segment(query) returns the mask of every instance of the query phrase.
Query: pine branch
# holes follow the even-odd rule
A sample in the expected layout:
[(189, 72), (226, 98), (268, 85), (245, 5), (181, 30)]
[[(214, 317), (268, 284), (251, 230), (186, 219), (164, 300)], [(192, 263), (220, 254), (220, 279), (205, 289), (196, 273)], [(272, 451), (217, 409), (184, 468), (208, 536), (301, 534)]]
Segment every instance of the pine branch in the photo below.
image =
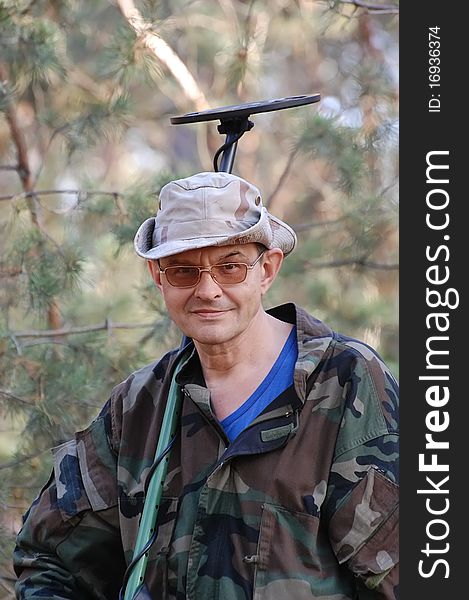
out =
[(11, 586), (4, 582), (10, 582), (14, 584), (16, 580), (16, 578), (4, 576), (5, 575), (0, 575), (0, 584), (4, 590), (5, 590), (10, 594), (14, 594), (14, 587)]
[(25, 15), (29, 13), (29, 12), (35, 3), (36, 5), (37, 0), (31, 0), (27, 6), (20, 12), (21, 15)]
[[(118, 95), (122, 91), (119, 87), (115, 87), (111, 90), (105, 85), (101, 86), (85, 73), (81, 71), (75, 65), (67, 64), (67, 78), (69, 82), (75, 85), (94, 97), (101, 103), (105, 103), (113, 94)], [(36, 181), (38, 181), (46, 160), (47, 155), (52, 146), (53, 142), (57, 136), (66, 131), (69, 127), (69, 123), (54, 129), (48, 141), (43, 150), (42, 157), (42, 162), (37, 171), (36, 176)]]
[(70, 82), (83, 90), (98, 100), (98, 101), (103, 103), (108, 101), (113, 94), (121, 94), (122, 90), (119, 86), (116, 90), (115, 85), (112, 91), (107, 84), (100, 85), (86, 73), (82, 71), (75, 65), (69, 65), (67, 73), (67, 77)]
[[(58, 247), (54, 240), (49, 236), (40, 223), (37, 198), (34, 191), (34, 181), (30, 165), (26, 141), (17, 119), (16, 108), (8, 95), (5, 95), (5, 115), (9, 127), (12, 140), (16, 148), (18, 160), (17, 171), (21, 181), (24, 192), (27, 194), (27, 201), (33, 225), (42, 236), (52, 241)], [(58, 319), (59, 311), (55, 299), (52, 298), (49, 303), (48, 311), (49, 325), (53, 327), (57, 326), (59, 322)], [(0, 61), (0, 81), (3, 88), (7, 88), (9, 84), (7, 68)]]
[(353, 259), (346, 259), (322, 262), (316, 262), (306, 261), (305, 266), (309, 268), (334, 268), (344, 266), (359, 266), (367, 269), (388, 270), (399, 270), (399, 263), (378, 263), (373, 261), (369, 261), (364, 257), (361, 258)]
[(11, 267), (13, 268), (8, 268), (5, 270), (0, 270), (0, 279), (2, 278), (6, 278), (15, 277), (21, 274), (22, 273), (22, 269), (17, 267)]
[[(20, 128), (18, 122), (15, 107), (8, 96), (6, 94), (5, 99), (6, 104), (5, 115), (9, 127), (12, 140), (16, 148), (18, 163), (16, 169), (21, 180), (24, 191), (31, 193), (33, 192), (33, 180), (29, 162), (26, 141)], [(36, 208), (34, 204), (34, 199), (32, 195), (28, 203), (33, 223), (40, 230), (40, 226)], [(8, 86), (8, 74), (5, 65), (0, 62), (0, 80), (5, 88)]]
[(113, 323), (108, 318), (104, 323), (95, 325), (90, 325), (79, 327), (74, 327), (57, 329), (41, 330), (27, 330), (15, 332), (9, 334), (5, 334), (1, 337), (8, 337), (13, 336), (17, 338), (46, 337), (55, 337), (86, 333), (104, 330), (110, 331), (116, 329), (141, 329), (154, 327), (154, 323)]
[[(354, 211), (348, 212), (337, 218), (328, 220), (306, 222), (308, 223), (291, 224), (292, 229), (296, 232), (306, 231), (306, 230), (320, 227), (331, 226), (336, 225), (350, 218), (357, 218), (360, 214), (366, 215), (370, 210), (366, 207)], [(386, 214), (386, 211), (382, 209), (375, 209), (373, 213), (377, 216), (381, 215)]]
[(146, 22), (139, 11), (135, 6), (133, 0), (117, 0), (117, 3), (122, 13), (136, 34), (140, 36), (145, 46), (153, 52), (157, 57), (169, 70), (180, 85), (186, 97), (194, 103), (197, 111), (208, 109), (209, 105), (201, 89), (185, 64), (166, 42), (152, 29), (152, 25)]
[(6, 463), (0, 464), (0, 470), (11, 468), (19, 465), (32, 459), (40, 456), (45, 453), (50, 451), (50, 447), (46, 449), (37, 451), (38, 452), (28, 455), (24, 456)]
[(295, 158), (299, 151), (299, 147), (297, 145), (290, 153), (287, 162), (281, 175), (280, 176), (276, 186), (270, 196), (266, 202), (266, 208), (270, 209), (272, 205), (274, 197), (275, 197), (285, 182), (289, 173), (291, 169)]
[(24, 404), (28, 406), (32, 406), (34, 405), (30, 402), (24, 399), (14, 395), (9, 392), (0, 389), (0, 396), (2, 396), (8, 399), (8, 400), (12, 400), (19, 403)]
[(359, 8), (363, 8), (371, 14), (399, 14), (399, 6), (394, 4), (382, 4), (369, 2), (362, 0), (338, 0), (339, 3), (344, 4), (350, 4), (355, 6)]
[(37, 197), (45, 195), (70, 194), (76, 194), (80, 203), (90, 196), (98, 195), (99, 196), (111, 196), (115, 199), (120, 196), (120, 192), (108, 191), (97, 191), (75, 190), (60, 190), (52, 189), (50, 190), (36, 190), (33, 192), (23, 192), (0, 196), (0, 201), (12, 201), (32, 197)]
[(348, 218), (351, 214), (347, 214), (335, 219), (328, 220), (322, 221), (318, 221), (299, 224), (295, 224), (291, 225), (292, 229), (296, 232), (307, 231), (305, 230), (312, 229), (318, 227), (323, 227), (328, 226), (335, 225), (342, 222)]
[(233, 0), (219, 0), (220, 7), (225, 14), (225, 19), (227, 23), (229, 23), (237, 30), (239, 27), (238, 17), (232, 1)]

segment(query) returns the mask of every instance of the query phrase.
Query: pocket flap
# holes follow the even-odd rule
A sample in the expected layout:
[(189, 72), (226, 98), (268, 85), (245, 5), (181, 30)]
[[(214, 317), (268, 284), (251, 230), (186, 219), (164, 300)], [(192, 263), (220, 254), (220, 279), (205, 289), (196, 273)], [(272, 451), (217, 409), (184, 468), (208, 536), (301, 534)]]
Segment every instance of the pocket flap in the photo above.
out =
[(117, 504), (117, 464), (116, 457), (110, 447), (105, 429), (104, 419), (98, 418), (85, 430), (76, 434), (76, 446), (82, 480), (93, 510), (97, 511), (106, 509)]
[(117, 504), (116, 460), (108, 443), (103, 420), (98, 418), (89, 428), (76, 434), (75, 438), (53, 449), (54, 471), (57, 489), (57, 504), (64, 520), (68, 520), (89, 509), (97, 511), (106, 509)]
[[(378, 551), (383, 551), (395, 558), (398, 546), (397, 530), (391, 526), (391, 516), (396, 512), (398, 505), (398, 486), (375, 469), (371, 467), (360, 482), (352, 491), (330, 520), (329, 529), (330, 539), (339, 563), (344, 563), (356, 555), (366, 543), (371, 550), (372, 540), (380, 541)], [(383, 537), (376, 535), (379, 530), (388, 520), (393, 535)]]
[(57, 495), (57, 505), (64, 521), (71, 519), (86, 510), (90, 510), (90, 504), (83, 485), (77, 453), (76, 443), (74, 439), (52, 449)]

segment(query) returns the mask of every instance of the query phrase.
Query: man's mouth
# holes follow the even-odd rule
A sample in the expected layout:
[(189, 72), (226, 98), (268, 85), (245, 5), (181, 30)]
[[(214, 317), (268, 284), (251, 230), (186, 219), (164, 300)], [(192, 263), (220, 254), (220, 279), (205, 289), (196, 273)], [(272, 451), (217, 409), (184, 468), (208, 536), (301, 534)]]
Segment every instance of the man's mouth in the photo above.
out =
[(209, 309), (203, 308), (205, 309), (201, 309), (191, 310), (190, 312), (202, 318), (214, 318), (219, 317), (227, 313), (230, 309)]

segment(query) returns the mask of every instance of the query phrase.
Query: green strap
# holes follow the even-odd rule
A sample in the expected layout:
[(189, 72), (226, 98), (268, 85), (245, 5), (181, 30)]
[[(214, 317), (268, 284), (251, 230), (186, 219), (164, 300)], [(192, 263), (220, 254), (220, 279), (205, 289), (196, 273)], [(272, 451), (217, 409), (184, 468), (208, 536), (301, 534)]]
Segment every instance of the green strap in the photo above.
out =
[[(137, 557), (154, 532), (169, 460), (169, 452), (161, 461), (155, 470), (149, 483), (147, 494), (139, 527), (133, 558)], [(173, 375), (168, 396), (155, 455), (155, 461), (166, 448), (175, 434), (179, 419), (182, 396), (175, 379), (178, 372), (185, 361), (186, 356), (182, 356), (179, 360)], [(148, 552), (146, 552), (135, 565), (127, 583), (124, 600), (132, 600), (139, 589), (144, 583), (145, 573), (148, 561)]]

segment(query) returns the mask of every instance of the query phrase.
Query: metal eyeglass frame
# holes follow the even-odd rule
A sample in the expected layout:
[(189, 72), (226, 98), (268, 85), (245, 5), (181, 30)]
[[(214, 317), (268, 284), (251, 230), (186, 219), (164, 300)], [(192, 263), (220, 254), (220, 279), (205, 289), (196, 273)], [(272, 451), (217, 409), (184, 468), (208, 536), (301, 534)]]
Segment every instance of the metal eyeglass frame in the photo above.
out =
[[(219, 285), (236, 285), (245, 281), (248, 270), (251, 270), (259, 261), (266, 251), (268, 249), (264, 249), (259, 255), (252, 264), (241, 262), (231, 262), (212, 265), (205, 267), (193, 265), (172, 265), (162, 269), (158, 261), (159, 272), (166, 275), (166, 279), (171, 286), (180, 289), (186, 289), (196, 287), (200, 282), (202, 273), (205, 272), (209, 273), (212, 279)], [(223, 283), (218, 281), (212, 271), (213, 267), (224, 267), (228, 265), (242, 265), (246, 267), (246, 272), (244, 276), (240, 281), (227, 283)], [(198, 269), (198, 276), (195, 283), (188, 285), (176, 285), (171, 282), (165, 272), (170, 269), (174, 269), (175, 268), (185, 268)]]

